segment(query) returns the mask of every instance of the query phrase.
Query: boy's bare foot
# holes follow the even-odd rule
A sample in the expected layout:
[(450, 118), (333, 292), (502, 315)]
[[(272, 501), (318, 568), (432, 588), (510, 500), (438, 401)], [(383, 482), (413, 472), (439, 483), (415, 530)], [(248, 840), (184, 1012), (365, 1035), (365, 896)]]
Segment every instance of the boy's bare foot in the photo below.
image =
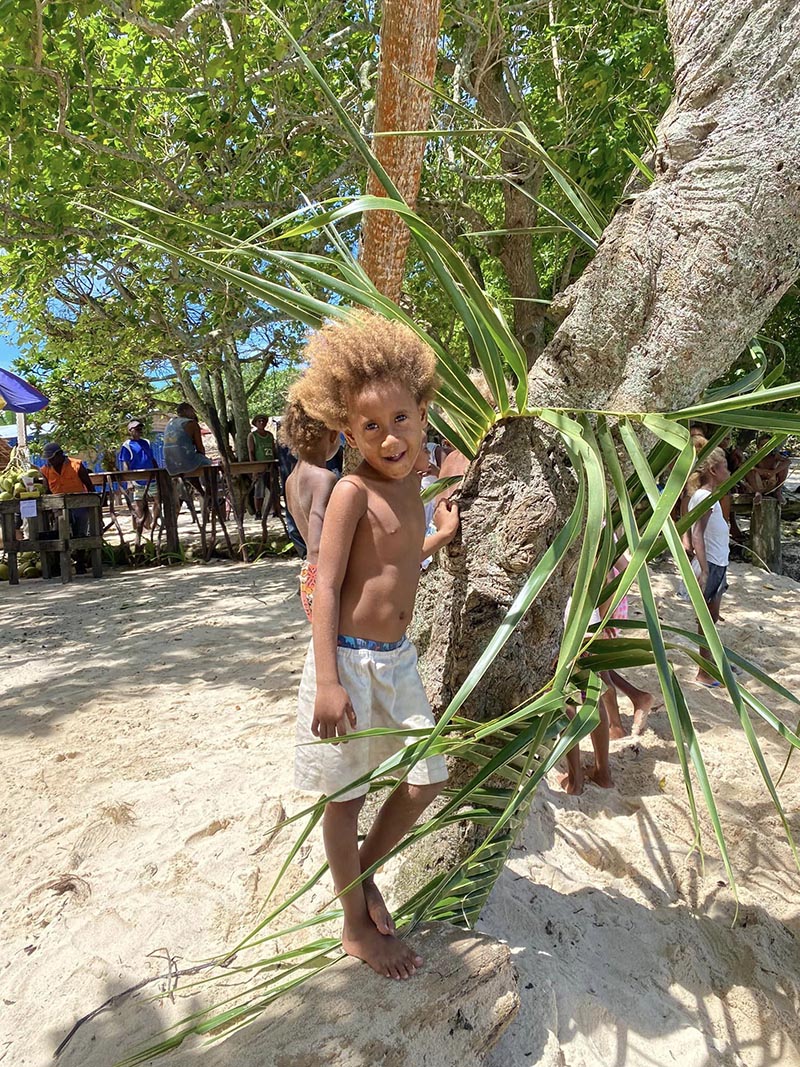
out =
[(618, 740), (626, 736), (626, 731), (623, 725), (620, 723), (619, 725), (611, 724), (609, 726), (609, 736), (610, 740)]
[(381, 976), (398, 980), (411, 978), (423, 962), (422, 957), (416, 954), (412, 948), (394, 936), (386, 936), (380, 933), (369, 919), (363, 925), (355, 929), (345, 926), (342, 939), (343, 948), (347, 954), (362, 960)]
[(578, 774), (574, 775), (570, 773), (560, 776), (559, 783), (562, 789), (569, 795), (578, 795), (582, 794), (584, 786), (584, 781), (583, 770)]
[(632, 731), (633, 736), (639, 735), (643, 732), (646, 726), (648, 718), (654, 702), (654, 696), (650, 693), (644, 693), (642, 698), (634, 702), (634, 713)]
[(585, 768), (585, 776), (596, 785), (602, 788), (613, 788), (613, 782), (608, 768), (600, 772), (593, 763)]
[(368, 912), (371, 920), (379, 932), (384, 935), (394, 935), (396, 931), (395, 924), (382, 895), (376, 885), (372, 877), (363, 880), (363, 889)]

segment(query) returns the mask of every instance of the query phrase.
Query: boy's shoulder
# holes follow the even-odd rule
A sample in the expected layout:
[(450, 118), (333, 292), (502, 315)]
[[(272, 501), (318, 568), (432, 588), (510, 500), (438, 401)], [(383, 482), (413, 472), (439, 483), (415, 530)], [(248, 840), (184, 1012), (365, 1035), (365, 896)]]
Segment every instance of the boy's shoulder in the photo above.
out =
[(295, 469), (295, 473), (299, 471), (301, 477), (306, 481), (312, 485), (326, 487), (337, 483), (337, 475), (326, 467), (321, 467), (311, 463), (303, 462), (301, 468), (299, 464)]
[(339, 496), (349, 496), (354, 499), (359, 498), (366, 498), (369, 492), (369, 488), (364, 479), (356, 471), (345, 475), (337, 480), (336, 490)]

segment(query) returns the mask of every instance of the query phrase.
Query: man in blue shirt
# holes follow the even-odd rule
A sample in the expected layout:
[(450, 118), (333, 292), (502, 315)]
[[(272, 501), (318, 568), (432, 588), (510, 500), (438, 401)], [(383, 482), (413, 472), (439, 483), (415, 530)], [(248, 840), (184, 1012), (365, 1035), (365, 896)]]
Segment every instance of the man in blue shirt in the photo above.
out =
[[(127, 426), (130, 436), (121, 447), (118, 459), (120, 470), (137, 471), (154, 471), (157, 467), (150, 442), (142, 436), (144, 427), (140, 420), (132, 420)], [(149, 528), (158, 514), (159, 504), (156, 481), (154, 476), (150, 481), (141, 481), (133, 483), (133, 508), (132, 513), (134, 529), (140, 535), (145, 527)], [(153, 499), (153, 519), (149, 516), (148, 497)]]

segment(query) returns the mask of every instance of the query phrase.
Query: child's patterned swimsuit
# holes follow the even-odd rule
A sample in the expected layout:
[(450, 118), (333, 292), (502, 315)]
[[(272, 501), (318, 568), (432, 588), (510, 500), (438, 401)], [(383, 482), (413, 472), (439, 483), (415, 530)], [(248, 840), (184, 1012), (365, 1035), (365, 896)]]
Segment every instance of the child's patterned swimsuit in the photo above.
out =
[(304, 560), (301, 566), (300, 575), (300, 589), (301, 603), (309, 621), (312, 622), (312, 616), (313, 600), (317, 574), (317, 566)]

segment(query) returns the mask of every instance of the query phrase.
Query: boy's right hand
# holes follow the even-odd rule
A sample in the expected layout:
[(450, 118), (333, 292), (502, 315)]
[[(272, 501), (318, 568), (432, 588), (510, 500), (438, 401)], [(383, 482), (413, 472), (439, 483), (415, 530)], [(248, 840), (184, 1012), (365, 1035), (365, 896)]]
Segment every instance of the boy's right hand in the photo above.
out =
[(313, 734), (321, 739), (333, 738), (346, 735), (348, 721), (352, 729), (356, 729), (357, 718), (346, 690), (340, 685), (318, 686), (315, 701), (314, 713), (311, 729)]
[(457, 502), (451, 499), (447, 499), (439, 502), (435, 509), (433, 517), (433, 522), (436, 528), (439, 533), (448, 535), (450, 538), (454, 537), (458, 529), (460, 521), (460, 516)]

